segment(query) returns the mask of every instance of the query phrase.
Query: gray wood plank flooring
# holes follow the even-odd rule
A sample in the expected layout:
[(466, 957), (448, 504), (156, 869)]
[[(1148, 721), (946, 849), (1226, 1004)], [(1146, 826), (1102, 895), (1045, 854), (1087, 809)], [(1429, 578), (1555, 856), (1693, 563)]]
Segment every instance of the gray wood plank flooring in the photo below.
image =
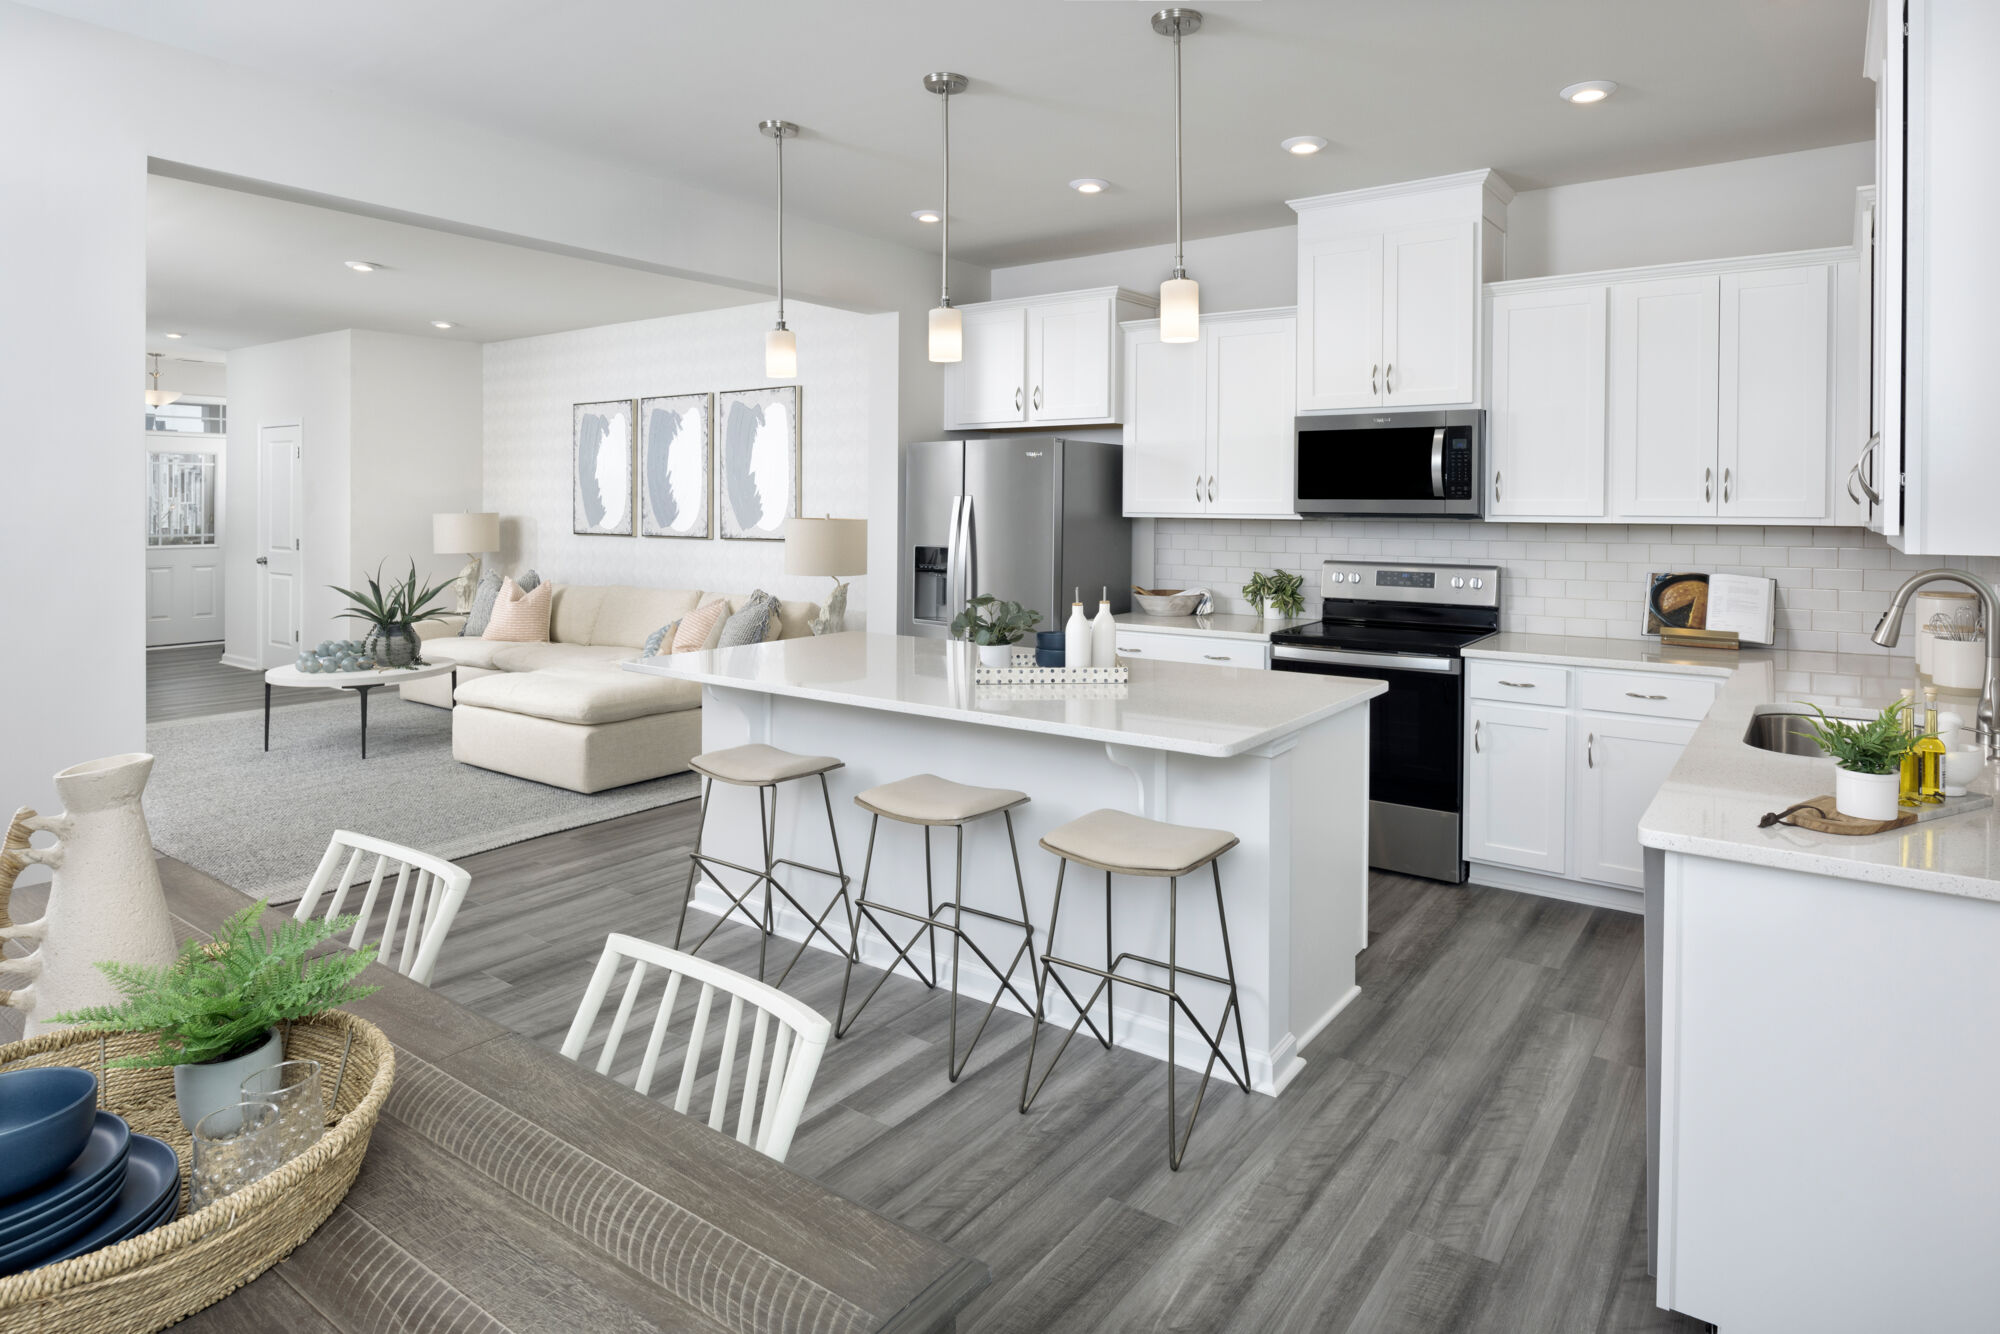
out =
[[(965, 1332), (1050, 1330), (1503, 1331), (1687, 1331), (1705, 1326), (1658, 1309), (1644, 1266), (1644, 1110), (1639, 919), (1478, 886), (1460, 888), (1378, 873), (1372, 883), (1370, 948), (1359, 959), (1360, 998), (1304, 1052), (1308, 1068), (1278, 1100), (1212, 1085), (1182, 1173), (1166, 1168), (1164, 1067), (1134, 1053), (1074, 1045), (1029, 1116), (1016, 1112), (1028, 1021), (999, 1012), (957, 1085), (945, 1079), (945, 997), (904, 976), (891, 979), (847, 1038), (831, 1045), (788, 1163), (838, 1192), (986, 1262), (995, 1281), (960, 1318)], [(437, 972), (436, 990), (552, 1049), (560, 1043), (609, 930), (672, 943), (695, 823), (692, 802), (541, 838), (466, 859), (474, 884)], [(809, 951), (785, 988), (831, 1016), (842, 985), (839, 960)], [(757, 933), (730, 924), (704, 953), (754, 974)], [(186, 707), (205, 691), (192, 671), (161, 692)], [(613, 1074), (637, 1064), (635, 1043)]]
[[(222, 649), (219, 644), (201, 644), (153, 649), (147, 652), (147, 720), (160, 721), (263, 708), (262, 673), (223, 665), (219, 660)], [(272, 690), (272, 703), (275, 707), (342, 698), (342, 691), (287, 688)]]

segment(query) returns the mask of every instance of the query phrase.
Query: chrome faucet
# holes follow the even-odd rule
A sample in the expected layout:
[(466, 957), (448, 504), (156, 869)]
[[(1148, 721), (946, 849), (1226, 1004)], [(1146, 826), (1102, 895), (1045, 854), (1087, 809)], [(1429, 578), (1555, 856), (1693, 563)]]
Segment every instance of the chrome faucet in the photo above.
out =
[(1953, 582), (1970, 589), (1981, 601), (1988, 650), (1988, 658), (1977, 718), (1977, 735), (1983, 743), (1987, 760), (2000, 759), (2000, 730), (1996, 730), (1996, 678), (2000, 678), (2000, 597), (1987, 581), (1960, 571), (1940, 568), (1924, 571), (1914, 575), (1897, 590), (1872, 635), (1873, 642), (1884, 647), (1892, 647), (1898, 642), (1902, 617), (1909, 599), (1919, 588), (1934, 582)]

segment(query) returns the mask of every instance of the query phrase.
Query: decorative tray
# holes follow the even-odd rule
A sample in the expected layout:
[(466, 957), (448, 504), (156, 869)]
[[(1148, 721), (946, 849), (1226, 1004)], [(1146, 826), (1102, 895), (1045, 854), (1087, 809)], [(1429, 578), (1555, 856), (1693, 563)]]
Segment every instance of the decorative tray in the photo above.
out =
[(1129, 681), (1129, 669), (1121, 662), (1109, 668), (1096, 667), (1078, 668), (1036, 666), (1033, 652), (1016, 651), (1012, 666), (1003, 668), (975, 666), (973, 678), (975, 683), (989, 685), (1094, 685), (1098, 686), (1121, 685)]
[[(0, 1329), (10, 1334), (140, 1334), (165, 1328), (225, 1297), (288, 1255), (325, 1221), (353, 1183), (394, 1076), (394, 1049), (378, 1027), (338, 1010), (292, 1026), (285, 1039), (285, 1058), (318, 1060), (327, 1078), (331, 1120), (326, 1133), (299, 1157), (222, 1200), (125, 1241), (62, 1262), (0, 1278)], [(153, 1049), (153, 1034), (102, 1035), (61, 1031), (0, 1047), (0, 1070), (66, 1064), (93, 1070), (99, 1076), (99, 1106), (124, 1118), (134, 1130), (169, 1142), (180, 1159), (183, 1197), (192, 1178), (189, 1135), (177, 1115), (172, 1068), (108, 1069), (108, 1060)]]

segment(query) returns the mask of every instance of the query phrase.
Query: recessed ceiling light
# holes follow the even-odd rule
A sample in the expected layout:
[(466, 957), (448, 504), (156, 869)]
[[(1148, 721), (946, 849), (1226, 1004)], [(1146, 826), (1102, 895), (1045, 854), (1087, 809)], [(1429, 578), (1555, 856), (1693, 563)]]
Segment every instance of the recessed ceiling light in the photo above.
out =
[(937, 210), (925, 208), (913, 211), (911, 215), (917, 221), (928, 224), (938, 223), (941, 219), (941, 215)]
[(359, 273), (368, 273), (376, 270), (377, 265), (371, 262), (359, 260), (349, 260), (344, 263), (349, 269)]
[(1087, 194), (1094, 194), (1103, 192), (1109, 188), (1109, 182), (1098, 178), (1079, 178), (1069, 182), (1069, 187), (1080, 193)]
[(1601, 80), (1591, 80), (1570, 85), (1560, 89), (1559, 97), (1574, 104), (1585, 105), (1603, 101), (1617, 91), (1619, 86), (1615, 81)]
[(1294, 136), (1281, 141), (1281, 148), (1289, 153), (1299, 156), (1309, 156), (1317, 153), (1327, 146), (1328, 140), (1317, 136)]
[(184, 337), (183, 333), (177, 332), (167, 332), (164, 336), (170, 340), (179, 340)]
[(431, 323), (432, 327), (442, 330), (448, 330), (457, 327), (453, 322), (444, 320), (433, 320)]

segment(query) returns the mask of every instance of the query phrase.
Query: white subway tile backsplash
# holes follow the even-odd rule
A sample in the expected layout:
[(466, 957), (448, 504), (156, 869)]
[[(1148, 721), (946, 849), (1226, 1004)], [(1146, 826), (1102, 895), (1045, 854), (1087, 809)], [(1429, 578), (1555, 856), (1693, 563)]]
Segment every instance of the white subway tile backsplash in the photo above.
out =
[(1831, 672), (1833, 660), (1811, 661), (1816, 654), (1884, 652), (1869, 637), (1890, 596), (1914, 570), (1941, 565), (1970, 569), (1991, 580), (2000, 575), (2000, 558), (1945, 559), (1903, 556), (1866, 530), (1832, 527), (1486, 523), (1421, 520), (1233, 520), (1161, 519), (1156, 522), (1155, 581), (1163, 586), (1207, 586), (1225, 611), (1244, 609), (1238, 590), (1254, 570), (1284, 569), (1306, 576), (1309, 605), (1316, 605), (1321, 562), (1329, 558), (1432, 559), (1488, 562), (1503, 567), (1503, 626), (1526, 633), (1637, 638), (1648, 575), (1678, 569), (1740, 572), (1774, 578), (1778, 586), (1777, 644), (1806, 654), (1798, 672)]

